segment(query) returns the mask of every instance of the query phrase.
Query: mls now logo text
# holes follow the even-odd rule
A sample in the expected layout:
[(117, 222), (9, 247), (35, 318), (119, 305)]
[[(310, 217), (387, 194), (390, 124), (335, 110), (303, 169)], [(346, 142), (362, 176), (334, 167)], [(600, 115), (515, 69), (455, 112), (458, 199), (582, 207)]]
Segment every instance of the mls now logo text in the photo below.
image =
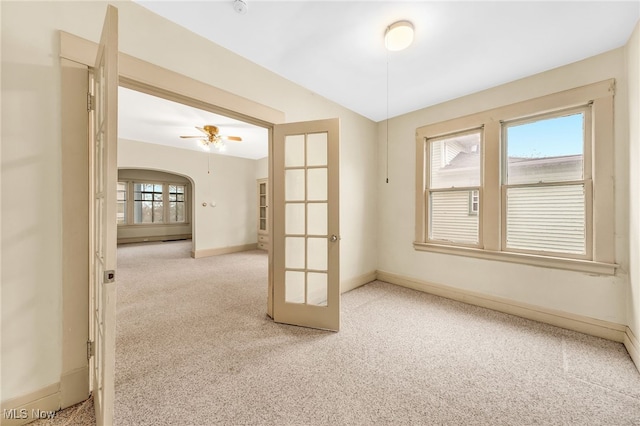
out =
[(31, 416), (29, 416), (29, 411), (26, 409), (3, 409), (3, 418), (8, 420), (10, 419), (14, 419), (18, 420), (31, 418), (32, 419), (52, 419), (56, 416), (56, 411), (45, 411), (38, 409), (31, 409)]

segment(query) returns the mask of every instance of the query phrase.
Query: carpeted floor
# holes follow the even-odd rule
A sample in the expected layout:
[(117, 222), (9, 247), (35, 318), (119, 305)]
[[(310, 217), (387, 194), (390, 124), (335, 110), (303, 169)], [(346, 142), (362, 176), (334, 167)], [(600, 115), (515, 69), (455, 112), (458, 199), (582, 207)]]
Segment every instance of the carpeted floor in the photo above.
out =
[(621, 344), (379, 282), (372, 283), (343, 295), (341, 332), (333, 333), (277, 324), (265, 317), (267, 256), (262, 250), (198, 259), (189, 258), (191, 242), (123, 246), (118, 249), (118, 305), (115, 420), (117, 425), (436, 425), (640, 425), (640, 375)]

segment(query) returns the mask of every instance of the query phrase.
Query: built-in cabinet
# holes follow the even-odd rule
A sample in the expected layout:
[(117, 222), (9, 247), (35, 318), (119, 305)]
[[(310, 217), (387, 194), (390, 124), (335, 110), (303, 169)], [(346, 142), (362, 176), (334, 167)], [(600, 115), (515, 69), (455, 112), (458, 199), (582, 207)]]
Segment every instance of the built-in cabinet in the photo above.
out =
[(258, 205), (258, 248), (260, 249), (267, 250), (269, 243), (268, 214), (268, 179), (258, 179), (257, 183)]

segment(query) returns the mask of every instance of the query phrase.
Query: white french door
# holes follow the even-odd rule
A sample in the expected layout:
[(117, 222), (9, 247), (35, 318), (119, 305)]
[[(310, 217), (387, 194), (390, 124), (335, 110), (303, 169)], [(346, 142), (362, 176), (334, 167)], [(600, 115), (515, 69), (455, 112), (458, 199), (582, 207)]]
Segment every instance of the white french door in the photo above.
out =
[(115, 278), (117, 229), (116, 219), (117, 167), (117, 105), (118, 83), (118, 12), (116, 8), (108, 5), (99, 48), (91, 79), (92, 103), (93, 107), (90, 117), (90, 175), (91, 179), (90, 230), (91, 245), (90, 260), (90, 344), (93, 354), (91, 368), (91, 386), (94, 402), (97, 425), (113, 425), (114, 393), (116, 286)]
[(284, 124), (274, 126), (272, 183), (273, 197), (273, 282), (273, 319), (277, 322), (316, 328), (338, 331), (340, 323), (339, 212), (339, 118), (316, 121)]

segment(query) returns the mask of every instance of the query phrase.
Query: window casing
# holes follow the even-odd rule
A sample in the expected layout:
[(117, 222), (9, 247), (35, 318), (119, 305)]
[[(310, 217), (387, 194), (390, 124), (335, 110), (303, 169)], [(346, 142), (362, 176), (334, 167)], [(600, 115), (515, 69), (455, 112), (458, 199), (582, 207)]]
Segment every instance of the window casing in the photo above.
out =
[[(605, 274), (615, 274), (614, 239), (613, 164), (613, 110), (614, 80), (602, 82), (419, 128), (416, 133), (416, 232), (414, 247), (418, 250), (460, 255)], [(474, 132), (481, 134), (481, 142), (471, 148), (478, 151), (480, 177), (478, 185), (440, 185), (432, 178), (440, 173), (435, 167), (445, 168), (461, 164), (461, 157), (451, 156), (445, 163), (434, 155), (434, 143)], [(465, 192), (468, 209), (465, 219), (456, 218), (449, 226), (462, 229), (470, 218), (477, 218), (477, 241), (441, 238), (437, 231), (439, 225), (433, 214), (433, 198), (458, 191)], [(550, 146), (517, 138), (518, 133), (526, 133), (538, 125), (543, 126), (566, 118), (578, 122), (580, 142), (575, 142), (570, 151), (556, 155)], [(531, 145), (532, 153), (521, 154), (518, 144)], [(477, 216), (473, 216), (475, 191), (477, 191)]]

